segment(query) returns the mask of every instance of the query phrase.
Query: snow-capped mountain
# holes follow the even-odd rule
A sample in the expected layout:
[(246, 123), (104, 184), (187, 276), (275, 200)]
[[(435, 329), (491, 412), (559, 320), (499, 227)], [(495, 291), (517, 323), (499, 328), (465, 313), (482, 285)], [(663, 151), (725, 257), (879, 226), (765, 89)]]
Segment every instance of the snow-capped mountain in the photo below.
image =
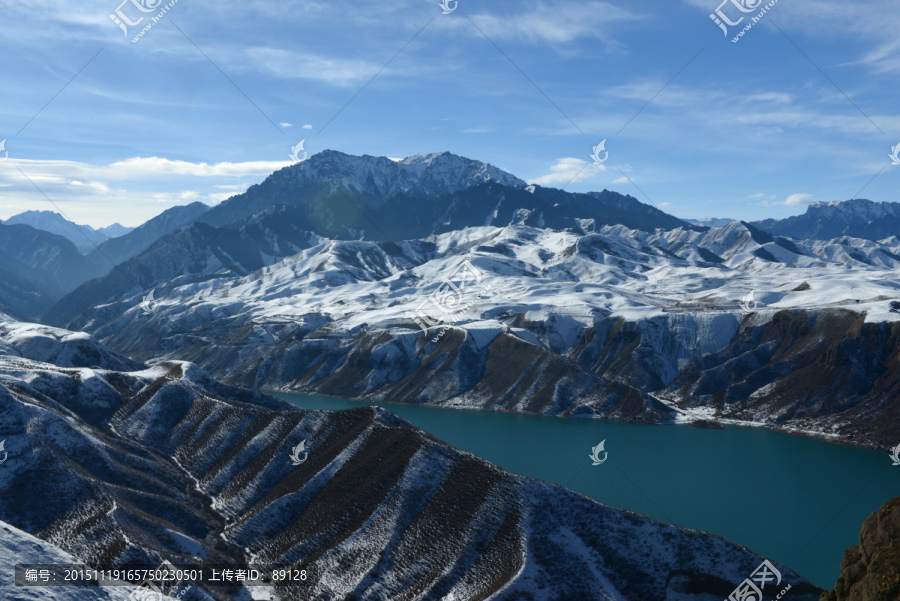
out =
[[(580, 194), (528, 185), (488, 165), (443, 152), (399, 161), (326, 151), (274, 174), (248, 192), (198, 216), (161, 220), (176, 227), (103, 277), (85, 283), (55, 304), (43, 317), (50, 324), (93, 332), (115, 349), (146, 361), (158, 357), (193, 360), (227, 381), (251, 387), (314, 392), (340, 396), (563, 415), (598, 415), (657, 422), (715, 419), (758, 423), (845, 438), (861, 445), (885, 447), (897, 422), (891, 401), (896, 338), (890, 334), (899, 315), (900, 238), (876, 241), (846, 236), (829, 240), (793, 240), (739, 221), (712, 228), (695, 226), (614, 191)], [(882, 209), (854, 201), (824, 208), (874, 219)], [(453, 278), (470, 265), (476, 289), (464, 291)], [(851, 350), (852, 360), (826, 365), (828, 358)], [(160, 310), (148, 313), (145, 298), (153, 291)], [(497, 377), (510, 364), (522, 366), (516, 376)], [(137, 236), (139, 229), (105, 246)]]
[[(310, 205), (275, 206), (227, 227), (215, 228), (199, 221), (157, 241), (145, 251), (122, 264), (102, 278), (85, 284), (52, 307), (43, 317), (47, 322), (58, 325), (71, 325), (78, 314), (91, 307), (110, 303), (135, 290), (145, 290), (166, 284), (177, 278), (193, 279), (247, 274), (297, 253), (326, 239), (375, 239), (392, 244), (397, 241), (486, 225), (526, 225), (541, 228), (590, 232), (607, 224), (624, 224), (641, 230), (692, 226), (631, 197), (611, 192), (575, 194), (534, 186), (516, 190), (499, 184), (482, 184), (457, 194), (441, 196), (425, 202), (405, 197), (396, 197), (376, 208), (366, 210), (365, 214), (346, 210), (346, 202), (335, 198)], [(135, 232), (110, 243), (125, 241), (140, 232)]]
[[(882, 447), (890, 442), (897, 424), (891, 395), (900, 343), (892, 333), (899, 319), (900, 246), (848, 238), (832, 241), (790, 241), (737, 221), (722, 228), (643, 231), (619, 226), (604, 226), (594, 232), (554, 230), (524, 226), (472, 228), (399, 244), (306, 238), (307, 248), (247, 274), (236, 272), (162, 281), (156, 285), (157, 312), (147, 316), (140, 306), (145, 291), (126, 281), (116, 298), (107, 298), (63, 323), (92, 332), (115, 349), (138, 358), (180, 358), (195, 361), (224, 380), (250, 387), (399, 402), (573, 416), (595, 415), (655, 422), (721, 419), (849, 437), (857, 444)], [(129, 267), (136, 277), (155, 268), (148, 255)], [(258, 221), (255, 239), (271, 240), (279, 238)], [(834, 353), (848, 357), (831, 365)]]
[[(209, 209), (205, 204), (196, 203), (182, 207), (174, 207), (132, 231), (128, 231), (117, 237), (104, 239), (107, 234), (123, 232), (115, 229), (85, 231), (96, 238), (97, 243), (81, 249), (70, 238), (87, 241), (78, 226), (51, 212), (30, 212), (19, 215), (0, 225), (0, 310), (24, 319), (37, 319), (64, 296), (86, 282), (110, 272), (116, 264), (143, 251), (158, 239), (194, 221)], [(7, 224), (14, 221), (30, 222), (30, 226), (22, 223)], [(60, 235), (45, 230), (61, 230)]]
[(720, 218), (708, 217), (710, 218), (694, 219), (686, 219), (687, 222), (696, 225), (706, 227), (723, 227), (737, 220), (726, 218)]
[(9, 225), (18, 224), (28, 225), (34, 228), (63, 236), (72, 242), (80, 251), (85, 252), (105, 240), (125, 235), (133, 229), (121, 225), (117, 223), (107, 227), (96, 229), (87, 225), (78, 225), (66, 219), (61, 215), (52, 211), (28, 211), (12, 217), (3, 222)]
[(203, 222), (218, 226), (233, 226), (266, 211), (289, 210), (291, 224), (331, 239), (360, 239), (398, 242), (466, 228), (487, 225), (503, 226), (516, 223), (561, 229), (597, 227), (608, 224), (622, 224), (643, 229), (682, 227), (687, 223), (635, 199), (612, 192), (576, 194), (538, 186), (526, 186), (524, 182), (489, 165), (447, 153), (438, 153), (397, 161), (382, 157), (356, 157), (333, 151), (324, 151), (302, 163), (280, 170), (246, 192), (221, 203), (199, 219)]
[(282, 169), (245, 193), (225, 201), (200, 218), (204, 223), (231, 227), (263, 212), (287, 208), (291, 215), (291, 223), (321, 236), (333, 239), (361, 239), (397, 242), (470, 227), (517, 223), (562, 229), (617, 224), (646, 229), (686, 226), (684, 222), (631, 197), (609, 192), (577, 194), (536, 186), (526, 186), (524, 182), (489, 165), (447, 153), (438, 153), (397, 161), (382, 157), (356, 157), (333, 151), (324, 151), (302, 163)]
[(161, 285), (175, 282), (184, 283), (237, 275), (245, 275), (320, 243), (322, 239), (308, 231), (299, 228), (284, 214), (292, 211), (287, 210), (267, 212), (248, 221), (239, 228), (215, 228), (201, 222), (192, 223), (172, 235), (163, 237), (137, 256), (120, 264), (103, 277), (86, 283), (50, 308), (44, 315), (43, 320), (54, 324), (69, 323), (87, 308), (103, 305), (139, 290), (147, 291)]
[[(507, 473), (476, 457), (446, 445), (383, 409), (371, 407), (335, 412), (299, 410), (275, 398), (226, 386), (186, 362), (161, 362), (152, 367), (132, 363), (81, 334), (3, 319), (0, 323), (0, 343), (7, 352), (0, 360), (0, 433), (9, 456), (0, 468), (0, 520), (28, 534), (11, 531), (0, 551), (18, 543), (59, 549), (45, 555), (63, 560), (67, 554), (93, 566), (160, 565), (164, 560), (185, 568), (209, 565), (286, 565), (308, 570), (307, 582), (269, 591), (272, 599), (455, 599), (461, 601), (535, 599), (706, 600), (732, 589), (761, 564), (763, 558), (720, 537), (664, 524), (648, 517), (604, 506), (567, 489)], [(182, 598), (188, 601), (249, 601), (250, 593), (241, 585), (215, 591), (198, 584)], [(785, 566), (777, 566), (794, 599), (812, 601), (822, 592)], [(302, 442), (306, 451), (299, 465), (289, 459)], [(18, 595), (40, 594), (40, 589), (19, 589)], [(45, 543), (29, 543), (31, 534)]]
[[(145, 290), (179, 277), (202, 277), (229, 272), (243, 275), (292, 255), (320, 238), (381, 240), (387, 242), (421, 238), (471, 227), (515, 224), (546, 228), (591, 231), (604, 225), (619, 224), (650, 231), (656, 228), (690, 227), (687, 223), (630, 197), (611, 192), (577, 194), (536, 186), (524, 186), (524, 182), (489, 165), (446, 153), (437, 153), (396, 161), (382, 157), (354, 157), (327, 150), (302, 163), (279, 171), (246, 193), (211, 209), (201, 203), (172, 208), (125, 235), (100, 243), (87, 257), (94, 271), (71, 269), (62, 294), (51, 295), (50, 304), (83, 283), (84, 287), (53, 307), (45, 317), (52, 323), (64, 323), (88, 307), (111, 301), (132, 288)], [(46, 311), (49, 303), (45, 301), (27, 313), (16, 313), (34, 318)], [(19, 284), (23, 294), (44, 293), (25, 281)], [(97, 283), (88, 280), (106, 273)]]
[(900, 236), (900, 203), (888, 202), (875, 202), (863, 199), (855, 199), (846, 201), (818, 202), (809, 205), (805, 214), (781, 219), (769, 219), (752, 223), (757, 227), (771, 233), (798, 239), (807, 239), (828, 240), (844, 236), (848, 236), (873, 240), (880, 240)]
[[(392, 160), (386, 157), (354, 156), (327, 149), (302, 162), (285, 168), (276, 172), (259, 185), (251, 186), (246, 193), (231, 198), (212, 209), (202, 220), (209, 224), (221, 225), (253, 215), (267, 208), (281, 204), (309, 204), (323, 198), (330, 198), (338, 202), (348, 202), (368, 208), (376, 207), (394, 197), (404, 197), (423, 202), (442, 195), (454, 194), (473, 186), (492, 182), (513, 188), (526, 186), (525, 182), (493, 166), (449, 153), (436, 153), (410, 157), (401, 161)], [(349, 197), (342, 201), (337, 197)]]

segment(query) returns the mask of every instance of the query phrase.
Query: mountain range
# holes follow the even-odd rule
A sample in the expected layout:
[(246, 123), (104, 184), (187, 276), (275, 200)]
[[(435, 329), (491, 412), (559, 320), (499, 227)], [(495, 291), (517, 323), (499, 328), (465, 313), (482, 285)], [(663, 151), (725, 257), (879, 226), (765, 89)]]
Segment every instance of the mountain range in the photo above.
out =
[[(189, 359), (230, 383), (253, 388), (564, 416), (602, 416), (659, 423), (704, 421), (757, 423), (878, 448), (889, 446), (900, 419), (896, 399), (897, 298), (900, 239), (893, 235), (876, 241), (846, 236), (831, 240), (789, 238), (737, 220), (712, 228), (694, 225), (615, 192), (576, 194), (530, 185), (492, 167), (445, 153), (395, 161), (328, 151), (273, 174), (261, 184), (209, 211), (200, 203), (170, 211), (130, 233), (100, 245), (105, 253), (117, 245), (128, 258), (104, 275), (85, 283), (62, 297), (41, 316), (50, 325), (91, 332), (113, 348), (139, 359)], [(858, 216), (858, 200), (831, 207)], [(521, 365), (521, 371), (498, 378), (508, 364)], [(157, 310), (148, 314), (145, 300), (152, 291)], [(846, 359), (824, 365), (833, 355)]]
[(86, 281), (99, 276), (104, 272), (103, 267), (80, 253), (74, 244), (67, 238), (22, 224), (10, 225), (0, 224), (0, 310), (24, 319), (39, 319), (54, 303)]
[[(0, 557), (25, 544), (34, 557), (112, 565), (171, 562), (181, 567), (256, 562), (302, 566), (312, 577), (305, 586), (272, 591), (275, 599), (547, 600), (555, 599), (694, 600), (725, 599), (763, 558), (712, 534), (685, 530), (603, 505), (563, 488), (508, 473), (447, 445), (383, 409), (372, 407), (336, 412), (299, 410), (263, 391), (298, 392), (374, 401), (579, 418), (600, 417), (660, 424), (752, 424), (880, 450), (895, 446), (900, 420), (900, 230), (893, 225), (896, 205), (859, 200), (810, 205), (806, 215), (779, 221), (683, 220), (617, 192), (573, 193), (532, 185), (492, 166), (444, 152), (396, 160), (326, 151), (275, 173), (258, 185), (212, 208), (200, 203), (170, 209), (136, 229), (97, 243), (86, 255), (66, 237), (22, 223), (0, 227), (0, 375), (0, 436), (10, 457), (0, 467), (0, 526), (10, 540)], [(870, 532), (895, 524), (890, 509), (865, 527), (859, 549), (849, 549), (837, 588), (825, 599), (855, 599), (869, 574), (889, 573), (891, 544)], [(32, 592), (0, 580), (2, 594), (51, 599), (125, 599), (124, 590)], [(250, 590), (191, 587), (184, 600), (250, 600)], [(809, 601), (823, 593), (781, 565), (792, 598)]]
[(632, 197), (611, 192), (576, 194), (527, 184), (523, 181), (492, 166), (448, 153), (436, 153), (396, 161), (382, 157), (355, 157), (335, 151), (324, 151), (303, 162), (280, 170), (243, 194), (228, 199), (204, 214), (199, 220), (217, 227), (237, 228), (256, 216), (275, 211), (286, 211), (285, 219), (295, 227), (329, 239), (399, 242), (472, 227), (520, 224), (551, 228), (588, 227), (611, 224), (623, 224), (638, 228), (675, 227), (688, 224)]
[[(473, 228), (402, 244), (305, 238), (284, 239), (259, 220), (250, 228), (220, 234), (211, 250), (200, 243), (214, 232), (195, 225), (64, 299), (47, 316), (67, 327), (89, 331), (120, 351), (138, 358), (183, 358), (195, 361), (226, 381), (248, 387), (365, 399), (567, 416), (601, 416), (661, 423), (715, 419), (802, 431), (881, 448), (891, 445), (899, 419), (896, 400), (898, 342), (893, 302), (900, 265), (900, 240), (887, 244), (858, 240), (797, 242), (767, 234), (741, 222), (703, 232), (683, 229), (650, 233), (609, 225), (594, 233), (550, 230), (523, 226)], [(252, 271), (241, 269), (266, 251), (238, 261), (226, 250), (237, 241), (278, 242), (288, 258)], [(190, 276), (171, 269), (178, 257), (191, 256), (199, 270)], [(156, 291), (154, 312), (147, 314), (143, 299), (149, 289)]]
[[(662, 599), (703, 600), (727, 594), (762, 563), (763, 558), (718, 536), (668, 525), (642, 515), (607, 507), (566, 489), (508, 473), (445, 444), (383, 409), (372, 407), (333, 412), (299, 410), (275, 398), (218, 383), (194, 364), (172, 361), (145, 366), (105, 348), (86, 335), (2, 318), (0, 322), (0, 429), (8, 456), (0, 471), (0, 525), (18, 541), (34, 540), (32, 556), (59, 560), (71, 557), (93, 566), (160, 565), (166, 560), (183, 569), (215, 565), (283, 565), (307, 570), (308, 581), (270, 590), (271, 599), (404, 599), (439, 600)], [(246, 587), (191, 586), (184, 600), (250, 600)], [(776, 566), (795, 599), (813, 601), (823, 592), (784, 566)], [(299, 463), (289, 458), (302, 442), (307, 452)]]
[(777, 220), (771, 219), (754, 222), (754, 226), (774, 234), (800, 239), (828, 240), (845, 236), (874, 240), (879, 240), (900, 235), (900, 203), (886, 202), (875, 202), (863, 199), (855, 199), (847, 201), (819, 202), (810, 204), (805, 214)]
[(117, 223), (100, 229), (95, 229), (88, 225), (78, 225), (66, 219), (61, 215), (52, 211), (28, 211), (16, 215), (4, 221), (6, 225), (22, 224), (65, 237), (73, 243), (82, 253), (105, 240), (125, 235), (133, 229), (121, 225)]
[[(599, 415), (663, 423), (706, 419), (758, 423), (885, 448), (900, 420), (896, 404), (878, 402), (897, 385), (891, 358), (898, 348), (893, 334), (900, 242), (896, 236), (871, 239), (847, 236), (826, 240), (771, 234), (759, 225), (793, 234), (803, 219), (704, 227), (683, 221), (627, 196), (611, 192), (576, 194), (530, 185), (494, 167), (443, 152), (397, 161), (328, 151), (274, 173), (262, 183), (212, 209), (200, 203), (173, 208), (123, 236), (103, 242), (87, 257), (73, 251), (70, 242), (22, 225), (14, 226), (0, 250), (11, 255), (1, 304), (18, 316), (96, 334), (108, 345), (146, 361), (158, 357), (191, 359), (228, 382), (245, 386), (363, 398), (563, 415)], [(890, 203), (851, 201), (809, 206), (807, 219), (841, 216), (842, 223), (889, 222)], [(477, 374), (494, 374), (493, 363), (514, 360), (530, 365), (524, 376), (488, 381)], [(816, 377), (829, 344), (858, 359), (829, 368), (826, 380)], [(469, 265), (479, 286), (465, 299), (452, 278)], [(161, 311), (148, 317), (142, 304), (152, 290)], [(447, 312), (437, 294), (467, 309)], [(52, 285), (34, 277), (34, 268), (50, 273)], [(388, 371), (379, 359), (386, 351), (396, 359)], [(326, 360), (321, 357), (321, 340), (329, 340)]]

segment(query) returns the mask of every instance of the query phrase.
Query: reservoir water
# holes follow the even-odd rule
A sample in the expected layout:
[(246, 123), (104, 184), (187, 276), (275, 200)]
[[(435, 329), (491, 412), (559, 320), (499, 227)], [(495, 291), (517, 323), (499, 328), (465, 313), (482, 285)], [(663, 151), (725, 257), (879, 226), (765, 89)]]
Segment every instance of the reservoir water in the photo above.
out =
[[(716, 533), (791, 568), (819, 586), (830, 590), (839, 576), (844, 549), (859, 542), (859, 530), (866, 517), (900, 492), (900, 466), (894, 467), (888, 454), (772, 432), (761, 428), (728, 427), (723, 431), (682, 426), (656, 426), (595, 419), (568, 419), (378, 403), (453, 446), (479, 456), (511, 472), (567, 486), (602, 503), (642, 513), (676, 525)], [(338, 399), (284, 394), (275, 395), (301, 408), (339, 410), (366, 404)], [(606, 462), (592, 466), (591, 449), (605, 440)]]

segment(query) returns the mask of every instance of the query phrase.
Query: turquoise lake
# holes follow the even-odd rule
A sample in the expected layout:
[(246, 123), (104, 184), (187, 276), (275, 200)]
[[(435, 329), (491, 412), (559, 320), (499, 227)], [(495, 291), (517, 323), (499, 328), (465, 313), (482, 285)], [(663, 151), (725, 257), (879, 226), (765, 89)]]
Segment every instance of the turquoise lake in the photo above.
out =
[[(891, 498), (900, 495), (900, 466), (894, 468), (888, 454), (772, 432), (761, 428), (729, 427), (722, 431), (681, 426), (658, 426), (599, 420), (554, 418), (378, 403), (451, 445), (479, 456), (511, 472), (567, 486), (602, 503), (642, 513), (676, 525), (716, 533), (745, 546), (766, 557), (790, 567), (820, 587), (831, 589), (838, 577), (844, 549), (858, 543), (859, 531), (865, 518)], [(335, 410), (359, 406), (366, 403), (311, 396), (275, 394), (301, 408)], [(601, 466), (591, 466), (590, 450), (604, 440), (608, 458)]]

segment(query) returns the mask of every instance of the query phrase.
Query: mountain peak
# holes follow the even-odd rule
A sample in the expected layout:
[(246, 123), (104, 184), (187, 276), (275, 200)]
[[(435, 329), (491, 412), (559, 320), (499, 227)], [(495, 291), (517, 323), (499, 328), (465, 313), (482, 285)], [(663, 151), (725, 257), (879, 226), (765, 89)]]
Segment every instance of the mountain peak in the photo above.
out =
[[(307, 161), (292, 168), (296, 171), (306, 171), (312, 168), (312, 174), (317, 177), (341, 175), (344, 180), (348, 175), (352, 181), (341, 183), (362, 184), (356, 187), (359, 192), (365, 192), (384, 177), (389, 177), (399, 184), (377, 190), (388, 197), (397, 193), (419, 194), (428, 197), (457, 192), (478, 184), (492, 181), (512, 187), (525, 187), (526, 182), (495, 166), (445, 151), (410, 156), (398, 161), (387, 158), (368, 155), (357, 156), (330, 149), (326, 149), (314, 155)], [(323, 172), (323, 168), (334, 173)], [(361, 177), (367, 181), (360, 182)]]
[(408, 157), (399, 161), (382, 156), (352, 155), (336, 150), (328, 149), (315, 154), (304, 161), (279, 170), (243, 194), (230, 198), (213, 209), (203, 220), (218, 226), (235, 219), (248, 217), (264, 208), (277, 205), (307, 205), (342, 192), (368, 208), (378, 207), (397, 197), (431, 200), (444, 195), (457, 194), (481, 184), (492, 182), (514, 188), (523, 188), (528, 184), (511, 174), (491, 165), (447, 152), (436, 152)]
[(900, 217), (900, 203), (884, 202), (878, 202), (865, 199), (851, 199), (842, 201), (818, 202), (809, 205), (807, 213), (823, 212), (832, 215), (836, 213), (844, 216), (849, 219), (861, 219), (870, 221), (886, 217)]
[(866, 199), (852, 199), (848, 200), (811, 203), (804, 214), (780, 219), (769, 219), (753, 223), (758, 227), (772, 233), (797, 239), (813, 239), (828, 240), (843, 236), (849, 236), (873, 240), (880, 240), (896, 235), (900, 228), (900, 203), (890, 202), (877, 202)]
[(102, 228), (96, 229), (88, 225), (80, 225), (72, 222), (57, 212), (46, 210), (37, 211), (31, 210), (13, 216), (2, 222), (8, 225), (22, 224), (65, 237), (75, 244), (77, 248), (83, 252), (94, 245), (108, 239), (125, 235), (133, 229), (125, 227), (118, 223)]

